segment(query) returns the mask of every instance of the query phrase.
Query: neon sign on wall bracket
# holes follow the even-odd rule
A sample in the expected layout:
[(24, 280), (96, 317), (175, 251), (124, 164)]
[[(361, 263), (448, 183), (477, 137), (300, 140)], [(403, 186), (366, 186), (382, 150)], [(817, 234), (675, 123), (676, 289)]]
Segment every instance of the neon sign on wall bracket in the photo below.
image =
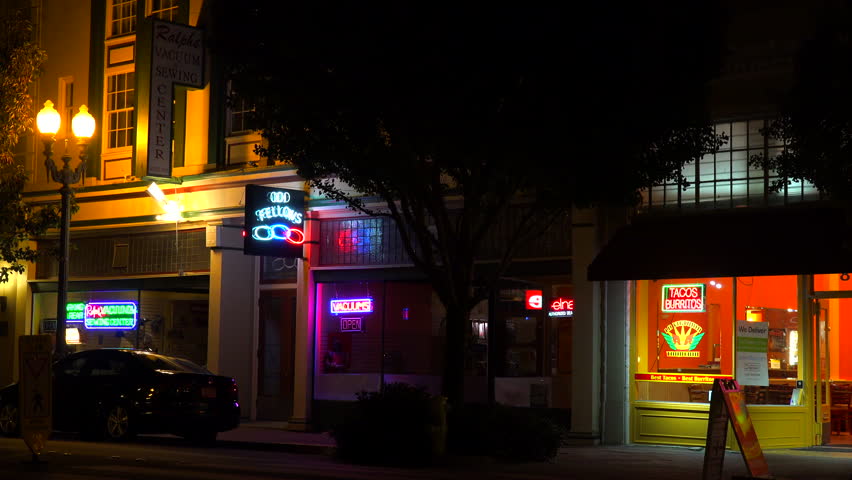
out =
[(373, 298), (357, 298), (355, 299), (336, 299), (330, 301), (330, 309), (332, 314), (351, 313), (373, 313)]
[(683, 313), (694, 312), (705, 312), (705, 284), (670, 284), (662, 286), (662, 312), (679, 312)]
[(128, 301), (123, 302), (94, 302), (86, 304), (85, 311), (84, 324), (87, 329), (100, 329), (129, 330), (135, 328), (137, 323), (138, 307), (136, 302)]

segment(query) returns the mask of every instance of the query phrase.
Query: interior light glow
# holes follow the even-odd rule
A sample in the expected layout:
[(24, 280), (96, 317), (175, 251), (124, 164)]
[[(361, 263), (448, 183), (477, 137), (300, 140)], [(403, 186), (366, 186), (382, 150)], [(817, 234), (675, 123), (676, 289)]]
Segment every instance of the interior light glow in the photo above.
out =
[(708, 283), (711, 285), (715, 286), (716, 284), (717, 283), (713, 280), (712, 280)]
[(80, 335), (79, 330), (75, 327), (66, 328), (66, 344), (77, 345), (81, 344)]
[(720, 283), (716, 283), (715, 286), (717, 289), (721, 289), (722, 288), (722, 284)]

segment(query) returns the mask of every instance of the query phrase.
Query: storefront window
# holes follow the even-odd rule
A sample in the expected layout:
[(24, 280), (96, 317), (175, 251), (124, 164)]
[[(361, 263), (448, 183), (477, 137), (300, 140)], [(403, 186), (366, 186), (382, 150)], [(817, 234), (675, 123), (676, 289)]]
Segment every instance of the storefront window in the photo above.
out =
[(444, 309), (427, 283), (375, 282), (321, 283), (317, 285), (316, 313), (315, 399), (324, 400), (354, 400), (356, 392), (380, 390), (382, 383), (401, 382), (424, 387), (432, 394), (440, 393), (440, 374), (442, 367), (442, 344)]
[[(130, 348), (147, 349), (155, 352), (187, 358), (200, 365), (207, 364), (208, 312), (208, 294), (196, 293), (140, 290), (111, 291), (73, 291), (68, 293), (66, 327), (66, 341), (69, 352), (81, 351), (98, 348)], [(56, 327), (57, 294), (53, 292), (33, 293), (33, 332), (54, 335)], [(112, 305), (117, 306), (111, 315), (104, 314), (96, 321), (86, 320), (87, 305), (90, 310), (99, 306)]]
[(637, 360), (635, 383), (637, 400), (708, 403), (713, 380), (717, 377), (734, 377), (745, 388), (749, 404), (789, 405), (798, 375), (800, 327), (796, 276), (764, 276), (758, 277), (672, 279), (637, 282), (636, 350)]
[(754, 371), (746, 364), (748, 360), (742, 352), (736, 361), (740, 364), (737, 379), (746, 392), (748, 404), (790, 405), (794, 388), (798, 379), (800, 314), (798, 309), (797, 276), (787, 276), (737, 277), (737, 301), (736, 320), (742, 325), (765, 325), (767, 341), (766, 354), (767, 367)]

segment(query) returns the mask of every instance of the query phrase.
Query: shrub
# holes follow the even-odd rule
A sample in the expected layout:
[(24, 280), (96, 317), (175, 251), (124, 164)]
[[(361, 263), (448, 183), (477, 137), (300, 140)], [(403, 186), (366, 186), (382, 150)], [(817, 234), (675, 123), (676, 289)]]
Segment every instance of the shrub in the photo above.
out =
[(431, 396), (422, 388), (402, 383), (388, 383), (381, 392), (370, 392), (362, 391), (357, 394), (357, 401), (344, 420), (332, 428), (331, 433), (336, 440), (338, 456), (344, 460), (355, 463), (380, 464), (402, 466), (424, 465), (432, 460), (432, 442), (431, 429), (433, 417), (430, 407)]

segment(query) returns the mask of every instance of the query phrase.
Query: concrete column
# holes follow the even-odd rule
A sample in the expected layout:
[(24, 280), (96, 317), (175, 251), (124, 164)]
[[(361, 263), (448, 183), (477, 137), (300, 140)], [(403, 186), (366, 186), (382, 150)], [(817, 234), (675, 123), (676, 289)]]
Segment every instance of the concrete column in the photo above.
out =
[(208, 369), (217, 374), (235, 377), (239, 387), (239, 400), (241, 407), (241, 417), (254, 419), (256, 406), (252, 400), (252, 381), (256, 367), (257, 348), (253, 338), (258, 315), (258, 306), (256, 300), (256, 273), (254, 257), (244, 255), (241, 250), (223, 248), (211, 250), (208, 328)]
[(598, 252), (598, 230), (596, 210), (587, 209), (575, 209), (572, 215), (572, 265), (575, 305), (573, 327), (571, 394), (571, 429), (569, 437), (576, 442), (597, 444), (600, 440), (601, 358), (601, 295), (598, 284), (587, 280), (587, 268)]
[[(305, 259), (297, 261), (297, 297), (294, 360), (293, 413), (288, 423), (288, 429), (302, 431), (310, 430), (311, 410), (311, 403), (313, 395), (314, 326), (315, 310), (315, 293), (313, 273), (310, 268), (312, 260), (316, 261), (319, 254), (319, 249), (315, 244), (306, 242), (304, 251)], [(317, 214), (309, 212), (306, 215), (306, 233), (309, 241), (319, 239), (319, 222), (314, 220)]]
[(629, 375), (630, 357), (629, 353), (630, 337), (630, 317), (632, 297), (631, 282), (621, 281), (603, 282), (605, 295), (603, 321), (605, 336), (604, 343), (605, 349), (603, 357), (605, 374), (604, 385), (603, 430), (600, 435), (602, 444), (617, 445), (628, 443), (629, 421), (629, 390), (631, 383)]

